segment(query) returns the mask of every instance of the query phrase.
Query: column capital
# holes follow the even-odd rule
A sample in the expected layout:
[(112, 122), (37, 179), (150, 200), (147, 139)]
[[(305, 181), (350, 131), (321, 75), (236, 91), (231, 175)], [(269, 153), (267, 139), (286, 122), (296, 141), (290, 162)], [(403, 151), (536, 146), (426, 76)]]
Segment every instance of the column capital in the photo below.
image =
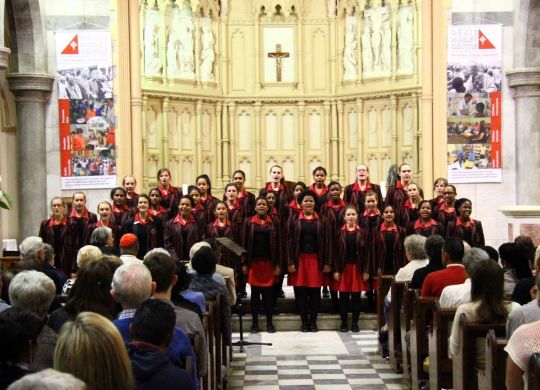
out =
[(53, 83), (55, 78), (48, 74), (26, 73), (12, 73), (6, 76), (7, 78), (10, 90), (15, 94), (17, 99), (33, 96), (33, 100), (40, 98), (36, 96), (38, 92), (41, 96), (41, 100), (44, 101), (46, 95), (47, 95), (51, 92)]
[(9, 48), (5, 47), (0, 47), (0, 70), (2, 69), (6, 69), (8, 65), (8, 61), (9, 55), (11, 52), (11, 50)]
[[(523, 88), (529, 92), (535, 91), (535, 96), (538, 96), (538, 90), (540, 87), (540, 67), (534, 68), (526, 68), (514, 69), (506, 72), (509, 87), (514, 88), (518, 95), (514, 97), (519, 97), (523, 96), (519, 90)], [(527, 91), (523, 91), (525, 96), (527, 95)]]

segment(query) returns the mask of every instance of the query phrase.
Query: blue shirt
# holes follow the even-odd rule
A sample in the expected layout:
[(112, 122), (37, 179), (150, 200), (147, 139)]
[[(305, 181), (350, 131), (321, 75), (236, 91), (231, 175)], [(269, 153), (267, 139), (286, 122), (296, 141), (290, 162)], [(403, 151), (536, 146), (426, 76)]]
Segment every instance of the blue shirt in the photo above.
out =
[(200, 307), (202, 313), (206, 312), (206, 304), (204, 294), (201, 292), (199, 292), (187, 289), (180, 292), (180, 295), (187, 300), (196, 304)]

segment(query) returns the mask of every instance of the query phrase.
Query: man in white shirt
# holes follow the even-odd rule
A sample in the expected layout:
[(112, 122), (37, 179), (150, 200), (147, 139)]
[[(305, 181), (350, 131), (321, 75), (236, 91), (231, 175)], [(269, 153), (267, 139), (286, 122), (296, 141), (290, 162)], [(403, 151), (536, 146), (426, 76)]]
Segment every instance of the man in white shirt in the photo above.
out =
[(471, 302), (471, 283), (470, 276), (475, 266), (481, 261), (491, 261), (488, 255), (484, 250), (477, 248), (472, 248), (467, 252), (466, 252), (463, 258), (463, 264), (468, 277), (463, 284), (451, 285), (444, 288), (440, 297), (439, 304), (441, 308), (453, 308), (458, 307), (461, 303)]

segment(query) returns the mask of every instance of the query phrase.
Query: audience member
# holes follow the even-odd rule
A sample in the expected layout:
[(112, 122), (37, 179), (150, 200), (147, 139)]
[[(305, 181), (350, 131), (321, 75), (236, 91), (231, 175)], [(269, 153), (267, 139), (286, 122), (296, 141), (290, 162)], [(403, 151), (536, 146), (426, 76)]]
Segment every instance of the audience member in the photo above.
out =
[(89, 241), (90, 245), (95, 246), (101, 250), (104, 255), (112, 255), (119, 256), (120, 254), (117, 248), (114, 247), (114, 237), (113, 232), (111, 228), (107, 226), (101, 226), (96, 228), (92, 233)]
[(490, 259), (498, 263), (499, 261), (499, 254), (496, 249), (491, 246), (480, 246), (482, 247), (478, 247), (483, 250), (488, 254), (489, 258)]
[(530, 278), (532, 274), (526, 254), (526, 253), (519, 249), (519, 247), (514, 242), (502, 244), (499, 248), (499, 254), (504, 271), (504, 283), (505, 299), (510, 300), (516, 285), (519, 280), (526, 278)]
[(41, 268), (41, 264), (43, 263), (45, 258), (44, 253), (43, 242), (42, 238), (35, 236), (30, 236), (23, 240), (19, 247), (21, 258), (21, 268), (29, 270)]
[(207, 247), (201, 247), (194, 255), (192, 259), (192, 265), (196, 273), (193, 277), (190, 283), (190, 289), (201, 292), (204, 294), (206, 300), (212, 300), (219, 296), (220, 298), (220, 309), (221, 329), (224, 345), (230, 345), (231, 341), (231, 314), (228, 293), (224, 286), (214, 280), (211, 276), (215, 273), (216, 267), (216, 256), (213, 250)]
[(178, 279), (177, 283), (173, 287), (171, 294), (171, 298), (175, 305), (186, 308), (195, 312), (202, 320), (202, 316), (206, 309), (206, 302), (203, 293), (194, 291), (189, 289), (189, 285), (191, 281), (191, 277), (188, 273), (185, 265), (177, 263), (176, 266), (176, 275)]
[(104, 261), (99, 260), (86, 263), (80, 267), (77, 276), (77, 281), (73, 286), (67, 298), (66, 305), (52, 313), (49, 319), (49, 325), (54, 331), (58, 333), (65, 322), (73, 319), (80, 313), (86, 311), (94, 312), (102, 315), (112, 320), (116, 314), (117, 310), (113, 299), (110, 294), (110, 289), (112, 278), (112, 274), (110, 268)]
[(528, 381), (527, 368), (531, 357), (533, 353), (540, 353), (540, 320), (518, 327), (508, 340), (505, 350), (508, 354), (506, 361), (506, 388), (509, 390), (520, 390), (525, 388)]
[(477, 264), (482, 261), (489, 261), (490, 259), (488, 254), (484, 251), (478, 248), (473, 248), (463, 256), (463, 263), (467, 277), (464, 283), (452, 285), (445, 287), (442, 292), (439, 301), (440, 308), (456, 308), (463, 303), (470, 302), (471, 300), (471, 280), (470, 278)]
[[(535, 283), (535, 279), (532, 275), (531, 277), (521, 279), (517, 283), (512, 294), (512, 301), (519, 303), (520, 305), (524, 305), (531, 300), (531, 296), (530, 291), (534, 287)], [(534, 267), (534, 271), (535, 275), (540, 274), (540, 245), (535, 252)]]
[(43, 320), (31, 312), (18, 307), (12, 307), (5, 310), (0, 313), (0, 389), (6, 389), (9, 385), (30, 372), (28, 365), (33, 359), (38, 348), (38, 337), (41, 332), (43, 325)]
[(124, 264), (131, 263), (137, 263), (141, 264), (142, 260), (138, 259), (136, 256), (138, 252), (139, 248), (137, 236), (131, 233), (127, 233), (122, 236), (119, 243), (120, 250), (121, 254), (120, 258)]
[(91, 312), (84, 312), (77, 315), (73, 320), (69, 321), (63, 326), (58, 338), (58, 341), (54, 356), (54, 368), (59, 371), (69, 373), (85, 382), (88, 390), (101, 390), (105, 389), (126, 390), (131, 390), (135, 388), (131, 364), (126, 348), (116, 327), (106, 318), (99, 314)]
[[(455, 356), (458, 352), (460, 348), (458, 333), (459, 331), (459, 320), (462, 313), (466, 315), (468, 322), (484, 324), (505, 323), (508, 315), (520, 306), (512, 302), (504, 301), (504, 273), (501, 267), (493, 261), (480, 261), (473, 270), (471, 277), (471, 302), (464, 303), (459, 306), (456, 311), (448, 344), (449, 356)], [(480, 370), (485, 369), (485, 340), (478, 340), (476, 347), (475, 369)]]
[(464, 267), (462, 263), (464, 254), (464, 245), (462, 239), (455, 237), (450, 237), (445, 240), (442, 253), (443, 264), (446, 268), (442, 270), (436, 271), (427, 275), (422, 286), (421, 295), (423, 297), (439, 297), (446, 286), (464, 283), (466, 276)]
[(444, 241), (443, 237), (439, 235), (433, 235), (428, 237), (425, 243), (425, 251), (427, 256), (429, 260), (429, 264), (424, 267), (417, 269), (414, 273), (411, 282), (411, 288), (416, 289), (421, 289), (426, 276), (431, 273), (440, 270), (444, 268), (442, 261), (442, 249)]
[[(51, 305), (55, 297), (55, 287), (53, 281), (43, 273), (31, 270), (32, 271), (23, 271), (17, 274), (10, 283), (9, 290), (10, 301), (13, 306), (26, 310), (38, 316), (41, 320), (45, 322)], [(33, 361), (29, 364), (29, 368), (33, 373), (53, 366), (53, 355), (57, 340), (57, 335), (49, 326), (44, 325), (38, 337), (38, 343), (39, 347)]]
[(128, 350), (132, 365), (134, 375), (138, 388), (142, 390), (166, 389), (195, 389), (192, 381), (186, 371), (172, 364), (165, 351), (172, 339), (175, 326), (175, 314), (172, 306), (156, 299), (151, 299), (144, 302), (136, 311), (130, 331), (131, 341), (128, 346)]
[[(200, 319), (196, 313), (187, 309), (174, 305), (171, 299), (171, 293), (173, 286), (177, 283), (176, 266), (175, 262), (170, 255), (159, 253), (155, 253), (144, 260), (144, 264), (149, 270), (152, 276), (152, 279), (156, 286), (153, 297), (163, 301), (173, 307), (176, 317), (176, 326), (185, 333), (190, 336), (199, 338), (201, 349), (206, 351), (207, 347), (205, 333)], [(203, 377), (206, 373), (207, 369), (207, 357), (201, 355), (199, 360), (197, 360), (197, 372), (199, 377)], [(198, 383), (194, 381), (196, 388)]]
[[(100, 249), (94, 246), (90, 245), (86, 245), (81, 248), (77, 253), (76, 263), (78, 269), (79, 269), (89, 262), (101, 259), (103, 255)], [(70, 279), (67, 280), (62, 289), (62, 294), (68, 296), (74, 284), (76, 279), (76, 275), (72, 274)]]
[(517, 328), (525, 324), (540, 320), (540, 294), (538, 293), (540, 290), (540, 275), (536, 275), (536, 284), (531, 290), (531, 295), (535, 294), (532, 300), (524, 305), (518, 308), (507, 317), (506, 338), (509, 339)]
[(86, 384), (72, 375), (67, 373), (63, 373), (49, 368), (36, 373), (30, 374), (27, 375), (13, 383), (9, 386), (8, 390), (86, 390)]
[(44, 244), (44, 261), (41, 269), (47, 276), (53, 280), (56, 289), (56, 293), (59, 294), (62, 292), (62, 288), (68, 279), (66, 275), (59, 269), (54, 266), (54, 261), (55, 257), (54, 248), (48, 244)]

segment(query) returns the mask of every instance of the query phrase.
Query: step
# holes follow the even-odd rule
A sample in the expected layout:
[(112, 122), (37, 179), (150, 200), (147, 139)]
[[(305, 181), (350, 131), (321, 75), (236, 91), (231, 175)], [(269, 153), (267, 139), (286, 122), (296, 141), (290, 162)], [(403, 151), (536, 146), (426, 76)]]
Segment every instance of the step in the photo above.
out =
[[(296, 300), (290, 296), (285, 298), (278, 298), (277, 306), (279, 313), (297, 313), (296, 304)], [(320, 313), (332, 313), (332, 302), (330, 298), (322, 298), (320, 306)], [(249, 295), (248, 297), (243, 299), (242, 302), (244, 313), (251, 313), (251, 303)], [(367, 308), (367, 298), (361, 298), (362, 310), (364, 312)]]
[[(277, 331), (296, 331), (300, 330), (301, 324), (301, 320), (299, 314), (287, 313), (283, 313), (273, 317), (273, 325)], [(319, 330), (339, 330), (341, 320), (339, 315), (333, 314), (320, 313), (318, 317), (317, 324)], [(374, 330), (377, 326), (377, 318), (376, 314), (368, 313), (361, 313), (358, 324), (361, 330)], [(244, 333), (248, 335), (252, 322), (252, 316), (250, 314), (242, 316), (243, 329)], [(232, 326), (233, 332), (239, 332), (239, 315), (232, 315)], [(258, 322), (260, 331), (266, 331), (266, 319), (264, 315), (259, 315)], [(348, 322), (349, 328), (352, 320), (350, 313)]]

